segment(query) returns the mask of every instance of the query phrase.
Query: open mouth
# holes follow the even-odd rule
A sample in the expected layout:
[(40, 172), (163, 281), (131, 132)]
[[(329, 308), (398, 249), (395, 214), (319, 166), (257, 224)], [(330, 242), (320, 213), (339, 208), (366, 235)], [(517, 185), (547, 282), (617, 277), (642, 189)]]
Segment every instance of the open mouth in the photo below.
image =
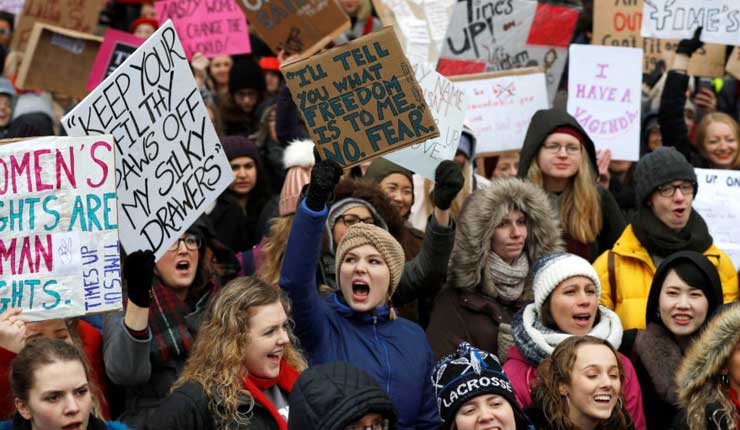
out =
[(62, 427), (65, 430), (77, 430), (82, 428), (82, 422), (76, 422), (69, 424)]
[(177, 262), (175, 267), (177, 271), (188, 271), (190, 268), (190, 262), (185, 260), (180, 260), (182, 261)]
[(573, 318), (578, 326), (582, 327), (586, 327), (590, 324), (591, 316), (590, 314), (578, 314), (573, 316)]
[(608, 394), (600, 394), (593, 397), (594, 401), (598, 404), (608, 405), (611, 401), (612, 399), (612, 395)]
[(677, 314), (672, 317), (672, 318), (675, 323), (679, 325), (687, 325), (691, 322), (693, 318), (689, 315), (685, 314)]
[(352, 285), (352, 295), (353, 301), (362, 303), (368, 300), (370, 290), (369, 285), (363, 282), (355, 281)]
[(686, 208), (679, 208), (673, 210), (674, 215), (678, 217), (683, 217), (686, 213), (687, 212)]
[(274, 351), (270, 353), (267, 354), (268, 359), (269, 359), (275, 363), (279, 363), (282, 357), (282, 350), (278, 351)]

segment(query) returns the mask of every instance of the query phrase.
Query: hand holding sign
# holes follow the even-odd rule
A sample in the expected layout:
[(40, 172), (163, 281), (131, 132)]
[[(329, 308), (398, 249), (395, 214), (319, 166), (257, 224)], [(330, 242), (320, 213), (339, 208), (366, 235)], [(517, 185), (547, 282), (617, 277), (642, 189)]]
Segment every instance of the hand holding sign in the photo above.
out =
[(20, 316), (21, 308), (9, 308), (0, 314), (0, 347), (17, 354), (22, 350), (25, 345), (26, 321)]
[(151, 301), (151, 293), (155, 262), (154, 254), (150, 251), (136, 251), (127, 256), (124, 263), (124, 277), (127, 286), (128, 298), (136, 305), (142, 308), (149, 308)]

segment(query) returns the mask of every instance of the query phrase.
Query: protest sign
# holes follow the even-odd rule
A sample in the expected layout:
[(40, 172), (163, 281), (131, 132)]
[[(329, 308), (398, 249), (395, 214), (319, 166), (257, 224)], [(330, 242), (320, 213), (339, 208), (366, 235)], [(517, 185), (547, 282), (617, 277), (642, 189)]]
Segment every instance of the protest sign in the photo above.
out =
[(572, 7), (542, 3), (532, 0), (484, 0), (480, 2), (467, 0), (455, 3), (440, 56), (438, 71), (447, 76), (509, 70), (533, 66), (542, 67), (546, 75), (549, 99), (553, 99), (566, 63), (567, 49), (577, 21), (579, 10)]
[(704, 218), (715, 245), (730, 256), (736, 270), (740, 267), (740, 172), (735, 170), (695, 169), (698, 181), (698, 190), (692, 204), (693, 208)]
[(477, 139), (477, 153), (482, 154), (521, 149), (532, 115), (538, 110), (549, 108), (544, 72), (538, 68), (526, 68), (508, 71), (450, 77), (456, 86), (464, 90), (468, 99), (466, 117)]
[(22, 11), (25, 0), (0, 0), (0, 11), (3, 11), (11, 13), (14, 15), (19, 15)]
[(642, 61), (642, 50), (638, 48), (630, 48), (575, 44), (570, 46), (569, 65), (568, 96), (567, 109), (587, 132), (595, 144), (597, 150), (610, 149), (612, 159), (635, 161), (639, 159), (641, 119), (641, 95), (642, 75), (640, 65)]
[(130, 33), (108, 28), (104, 36), (103, 42), (100, 47), (88, 79), (86, 87), (87, 91), (92, 91), (109, 75), (129, 57), (145, 40), (135, 36)]
[(11, 50), (25, 52), (35, 21), (89, 34), (95, 33), (97, 26), (99, 14), (106, 0), (57, 0), (53, 1), (43, 0), (26, 0), (21, 15), (17, 18), (11, 45)]
[(69, 136), (111, 134), (115, 137), (117, 186), (122, 244), (128, 253), (141, 249), (153, 250), (158, 259), (167, 250), (204, 210), (232, 182), (233, 174), (209, 117), (181, 45), (171, 21), (167, 21), (89, 95), (61, 120)]
[(299, 53), (305, 58), (319, 51), (335, 38), (350, 29), (350, 20), (336, 1), (318, 0), (306, 0), (299, 3), (283, 2), (278, 2), (271, 0), (235, 0), (242, 8), (248, 19), (250, 25), (272, 50), (276, 54), (283, 50), (289, 53)]
[(422, 89), (425, 100), (430, 109), (438, 128), (440, 136), (387, 154), (385, 158), (431, 180), (435, 180), (435, 171), (438, 164), (444, 160), (451, 160), (455, 155), (463, 128), (467, 103), (465, 92), (456, 86), (449, 80), (435, 71), (431, 65), (418, 63), (414, 65), (414, 72), (417, 80)]
[(188, 59), (191, 59), (194, 53), (199, 52), (209, 59), (219, 55), (230, 55), (250, 53), (251, 49), (246, 19), (244, 14), (234, 0), (209, 0), (186, 3), (185, 8), (180, 0), (161, 0), (154, 3), (157, 13), (157, 17), (161, 23), (170, 18), (174, 24), (184, 48)]
[(644, 0), (641, 33), (643, 37), (651, 37), (669, 39), (684, 39), (691, 38), (698, 27), (703, 27), (701, 40), (708, 43), (731, 45), (740, 45), (740, 3), (736, 0)]
[(740, 79), (740, 47), (734, 47), (731, 53), (726, 65), (726, 69), (727, 73), (734, 77), (736, 79)]
[(34, 138), (0, 145), (0, 233), (0, 313), (13, 306), (22, 308), (24, 317), (35, 320), (71, 317), (120, 309), (122, 302), (114, 169), (114, 147), (112, 135), (79, 138), (57, 137)]
[(91, 69), (102, 41), (99, 37), (37, 22), (29, 40), (24, 60), (19, 70), (16, 83), (19, 88), (30, 89), (40, 89), (79, 98), (83, 97), (87, 94), (86, 87), (87, 76)]
[(295, 101), (321, 157), (334, 159), (344, 167), (349, 167), (391, 151), (440, 136), (432, 115), (424, 99), (423, 93), (416, 80), (413, 69), (404, 55), (392, 28), (386, 27), (354, 41), (306, 59), (285, 65), (281, 69)]

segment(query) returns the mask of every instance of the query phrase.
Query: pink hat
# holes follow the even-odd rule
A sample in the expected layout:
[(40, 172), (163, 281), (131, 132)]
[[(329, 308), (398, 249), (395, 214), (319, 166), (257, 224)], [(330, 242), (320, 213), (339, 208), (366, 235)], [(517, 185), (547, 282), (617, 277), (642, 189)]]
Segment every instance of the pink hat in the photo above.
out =
[(283, 216), (295, 214), (298, 201), (303, 187), (310, 182), (311, 172), (312, 168), (315, 163), (313, 152), (314, 143), (310, 140), (297, 140), (290, 143), (284, 152), (283, 163), (287, 170), (286, 177), (280, 194), (279, 209), (279, 215)]

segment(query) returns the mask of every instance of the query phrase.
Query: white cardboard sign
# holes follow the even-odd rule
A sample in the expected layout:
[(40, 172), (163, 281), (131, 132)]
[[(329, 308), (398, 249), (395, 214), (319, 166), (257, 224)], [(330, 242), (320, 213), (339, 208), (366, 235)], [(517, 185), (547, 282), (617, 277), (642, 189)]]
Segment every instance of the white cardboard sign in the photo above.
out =
[(695, 169), (698, 181), (698, 191), (693, 202), (693, 208), (704, 218), (715, 245), (730, 256), (736, 270), (740, 267), (740, 172), (733, 170), (724, 170), (702, 169)]
[(703, 27), (701, 40), (708, 43), (731, 45), (740, 45), (740, 2), (736, 0), (644, 0), (641, 32), (643, 37), (651, 37), (667, 39), (684, 39), (691, 38), (697, 27)]
[(423, 91), (424, 97), (431, 111), (440, 133), (439, 137), (386, 154), (385, 158), (429, 179), (434, 180), (436, 167), (442, 160), (450, 160), (454, 157), (462, 131), (467, 101), (465, 92), (443, 76), (435, 71), (432, 65), (417, 62), (414, 66), (415, 75)]
[(122, 303), (117, 211), (114, 171), (114, 145), (112, 135), (76, 138), (62, 137), (43, 137), (0, 145), (0, 270), (0, 313), (11, 307), (21, 307), (24, 317), (32, 321), (71, 317), (121, 309)]
[(116, 172), (122, 245), (128, 253), (141, 249), (153, 250), (158, 259), (178, 239), (203, 211), (232, 182), (233, 174), (199, 92), (184, 51), (172, 23), (168, 20), (90, 94), (61, 120), (70, 136), (113, 134), (116, 145)]
[(570, 54), (567, 111), (575, 117), (593, 140), (597, 149), (610, 149), (612, 159), (637, 161), (639, 157), (641, 118), (642, 49), (591, 45), (574, 45), (570, 46)]

